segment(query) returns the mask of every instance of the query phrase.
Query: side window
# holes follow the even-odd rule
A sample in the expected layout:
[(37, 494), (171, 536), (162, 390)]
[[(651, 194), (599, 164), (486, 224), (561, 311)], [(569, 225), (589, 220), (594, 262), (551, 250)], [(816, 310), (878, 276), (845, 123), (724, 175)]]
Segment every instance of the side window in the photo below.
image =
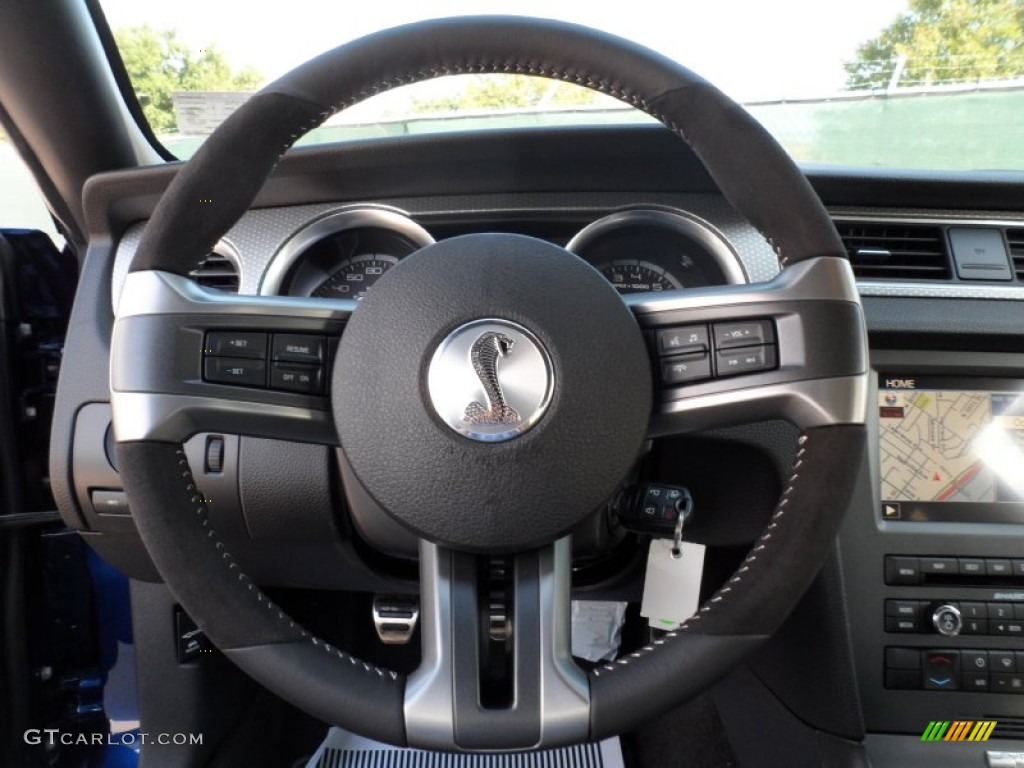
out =
[(63, 242), (44, 203), (32, 174), (21, 159), (12, 143), (4, 132), (0, 128), (0, 228), (14, 228), (37, 229), (47, 233), (59, 247)]

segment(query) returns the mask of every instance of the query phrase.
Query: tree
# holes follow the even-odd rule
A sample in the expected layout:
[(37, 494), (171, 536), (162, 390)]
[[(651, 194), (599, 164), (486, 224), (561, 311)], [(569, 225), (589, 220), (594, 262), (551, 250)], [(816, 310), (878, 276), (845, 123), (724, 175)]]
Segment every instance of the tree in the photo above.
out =
[(182, 41), (174, 30), (159, 30), (146, 26), (118, 30), (114, 34), (121, 55), (146, 117), (155, 133), (175, 132), (177, 125), (172, 96), (175, 91), (245, 91), (259, 89), (264, 79), (260, 73), (251, 67), (246, 67), (235, 73), (222, 53), (214, 45), (195, 52)]
[(845, 65), (848, 89), (887, 88), (899, 66), (902, 70), (897, 81), (902, 85), (926, 85), (969, 82), (981, 79), (1004, 79), (1024, 75), (1024, 4), (1019, 0), (910, 0), (909, 10), (897, 18), (876, 37), (860, 45), (855, 59)]

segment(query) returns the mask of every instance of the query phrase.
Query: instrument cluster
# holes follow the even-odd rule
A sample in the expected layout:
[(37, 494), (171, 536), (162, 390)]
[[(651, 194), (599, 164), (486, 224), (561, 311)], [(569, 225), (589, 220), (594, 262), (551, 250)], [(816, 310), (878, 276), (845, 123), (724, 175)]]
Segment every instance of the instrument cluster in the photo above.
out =
[[(559, 243), (595, 267), (622, 294), (677, 291), (698, 287), (749, 282), (741, 261), (729, 241), (716, 229), (704, 220), (680, 210), (663, 208), (631, 208), (612, 212), (583, 227), (566, 243)], [(300, 229), (277, 251), (264, 277), (260, 292), (265, 295), (290, 295), (361, 300), (376, 281), (403, 258), (435, 241), (428, 230), (400, 210), (376, 206), (362, 206), (338, 210)]]

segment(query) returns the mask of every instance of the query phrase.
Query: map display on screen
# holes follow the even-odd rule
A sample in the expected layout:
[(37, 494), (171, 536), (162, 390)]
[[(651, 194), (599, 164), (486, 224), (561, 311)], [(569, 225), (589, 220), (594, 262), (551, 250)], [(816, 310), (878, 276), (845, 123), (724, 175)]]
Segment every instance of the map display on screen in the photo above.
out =
[(907, 384), (918, 384), (918, 379), (883, 379), (880, 384), (896, 381), (901, 386), (879, 390), (879, 418), (881, 497), (883, 501), (954, 502), (990, 503), (1024, 500), (1024, 394), (1017, 392), (998, 392), (979, 390), (908, 388)]

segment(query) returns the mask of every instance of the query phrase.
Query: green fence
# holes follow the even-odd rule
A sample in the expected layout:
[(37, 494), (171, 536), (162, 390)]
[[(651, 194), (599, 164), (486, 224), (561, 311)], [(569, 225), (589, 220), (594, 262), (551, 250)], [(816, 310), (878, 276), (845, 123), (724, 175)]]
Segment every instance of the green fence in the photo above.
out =
[[(836, 98), (810, 101), (751, 104), (747, 108), (777, 137), (798, 162), (866, 167), (957, 170), (1024, 170), (1024, 142), (1021, 137), (1024, 120), (1024, 87), (963, 92), (923, 92), (908, 94)], [(411, 117), (373, 123), (335, 124), (317, 128), (300, 142), (310, 144), (400, 135), (517, 127), (631, 123), (648, 119), (630, 109), (572, 110)], [(167, 147), (180, 157), (189, 157), (202, 141), (202, 137), (164, 137)]]

